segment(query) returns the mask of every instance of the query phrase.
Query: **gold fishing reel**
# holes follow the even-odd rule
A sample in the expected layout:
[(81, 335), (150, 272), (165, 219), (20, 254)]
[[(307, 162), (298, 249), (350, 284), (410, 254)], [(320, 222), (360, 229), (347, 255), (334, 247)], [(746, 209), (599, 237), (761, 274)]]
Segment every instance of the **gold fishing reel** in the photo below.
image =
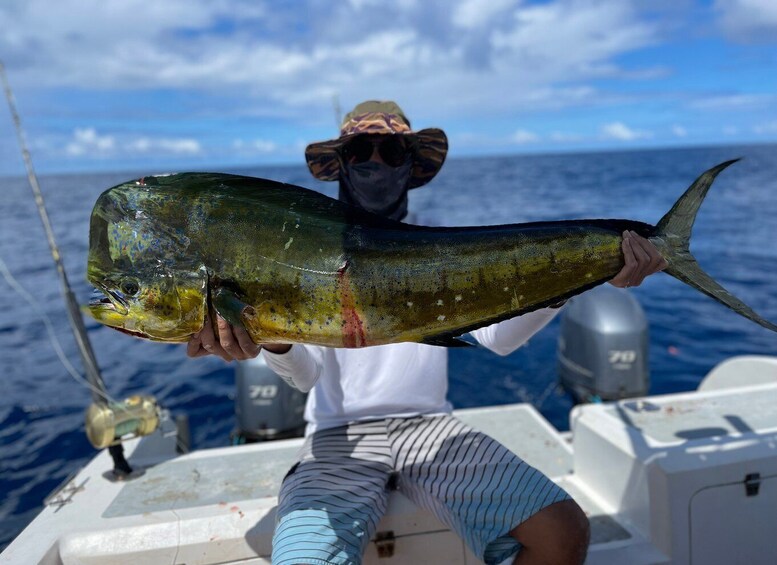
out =
[(92, 403), (86, 411), (86, 433), (90, 442), (95, 448), (99, 449), (118, 444), (126, 440), (150, 434), (157, 429), (160, 420), (159, 407), (155, 398), (149, 395), (134, 395), (121, 402), (104, 404)]

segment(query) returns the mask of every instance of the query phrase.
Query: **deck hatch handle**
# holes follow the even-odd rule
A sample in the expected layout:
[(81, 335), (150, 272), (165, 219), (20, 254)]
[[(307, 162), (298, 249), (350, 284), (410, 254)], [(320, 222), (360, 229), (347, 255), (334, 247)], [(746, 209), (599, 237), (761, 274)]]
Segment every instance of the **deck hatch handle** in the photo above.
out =
[(393, 557), (395, 549), (395, 536), (393, 531), (385, 531), (383, 532), (378, 532), (375, 536), (374, 540), (377, 550), (378, 556), (380, 559)]
[(747, 497), (758, 496), (761, 483), (761, 478), (760, 473), (751, 473), (746, 475), (744, 482)]

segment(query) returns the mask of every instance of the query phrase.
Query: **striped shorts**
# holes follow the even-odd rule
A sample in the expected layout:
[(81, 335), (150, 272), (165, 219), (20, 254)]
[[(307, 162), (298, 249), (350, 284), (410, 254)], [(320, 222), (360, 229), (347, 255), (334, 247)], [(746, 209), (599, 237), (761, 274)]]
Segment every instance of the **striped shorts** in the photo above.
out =
[(417, 505), (429, 511), (464, 539), (471, 551), (487, 563), (498, 563), (520, 550), (520, 544), (508, 534), (513, 529), (546, 506), (569, 498), (565, 491), (495, 440), (449, 415), (384, 419), (317, 431), (306, 439), (297, 462), (288, 473), (281, 487), (271, 562), (275, 565), (308, 564), (358, 564), (386, 509), (390, 485), (396, 481), (396, 488)]

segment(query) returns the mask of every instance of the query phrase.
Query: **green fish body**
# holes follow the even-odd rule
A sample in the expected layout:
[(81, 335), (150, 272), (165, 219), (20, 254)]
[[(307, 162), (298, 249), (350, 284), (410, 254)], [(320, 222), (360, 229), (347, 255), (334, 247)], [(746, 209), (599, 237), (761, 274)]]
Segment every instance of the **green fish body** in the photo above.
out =
[(306, 343), (334, 347), (360, 347), (407, 341), (456, 346), (455, 337), (479, 327), (558, 303), (613, 278), (624, 265), (621, 247), (623, 230), (632, 230), (651, 239), (670, 265), (667, 271), (767, 328), (777, 330), (701, 271), (687, 248), (695, 212), (715, 177), (730, 161), (703, 174), (656, 227), (629, 220), (581, 220), (460, 228), (419, 227), (384, 219), (307, 189), (256, 178), (212, 173), (188, 173), (143, 178), (111, 188), (100, 196), (91, 215), (88, 280), (106, 295), (86, 309), (99, 322), (138, 336), (159, 341), (186, 341), (203, 327), (209, 310), (215, 310), (234, 325), (244, 326), (256, 343)]

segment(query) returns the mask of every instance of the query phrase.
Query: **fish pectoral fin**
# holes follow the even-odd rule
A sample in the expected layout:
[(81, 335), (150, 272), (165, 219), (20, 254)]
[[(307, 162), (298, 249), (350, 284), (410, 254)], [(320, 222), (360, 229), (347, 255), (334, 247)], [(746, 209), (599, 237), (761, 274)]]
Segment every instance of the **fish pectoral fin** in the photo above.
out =
[(424, 339), (420, 343), (437, 346), (448, 347), (474, 347), (475, 345), (458, 337), (443, 335), (441, 336), (434, 336)]
[(218, 288), (212, 295), (211, 299), (213, 307), (219, 315), (233, 326), (245, 328), (245, 318), (254, 316), (255, 312), (253, 307), (245, 303), (232, 291), (225, 288)]

